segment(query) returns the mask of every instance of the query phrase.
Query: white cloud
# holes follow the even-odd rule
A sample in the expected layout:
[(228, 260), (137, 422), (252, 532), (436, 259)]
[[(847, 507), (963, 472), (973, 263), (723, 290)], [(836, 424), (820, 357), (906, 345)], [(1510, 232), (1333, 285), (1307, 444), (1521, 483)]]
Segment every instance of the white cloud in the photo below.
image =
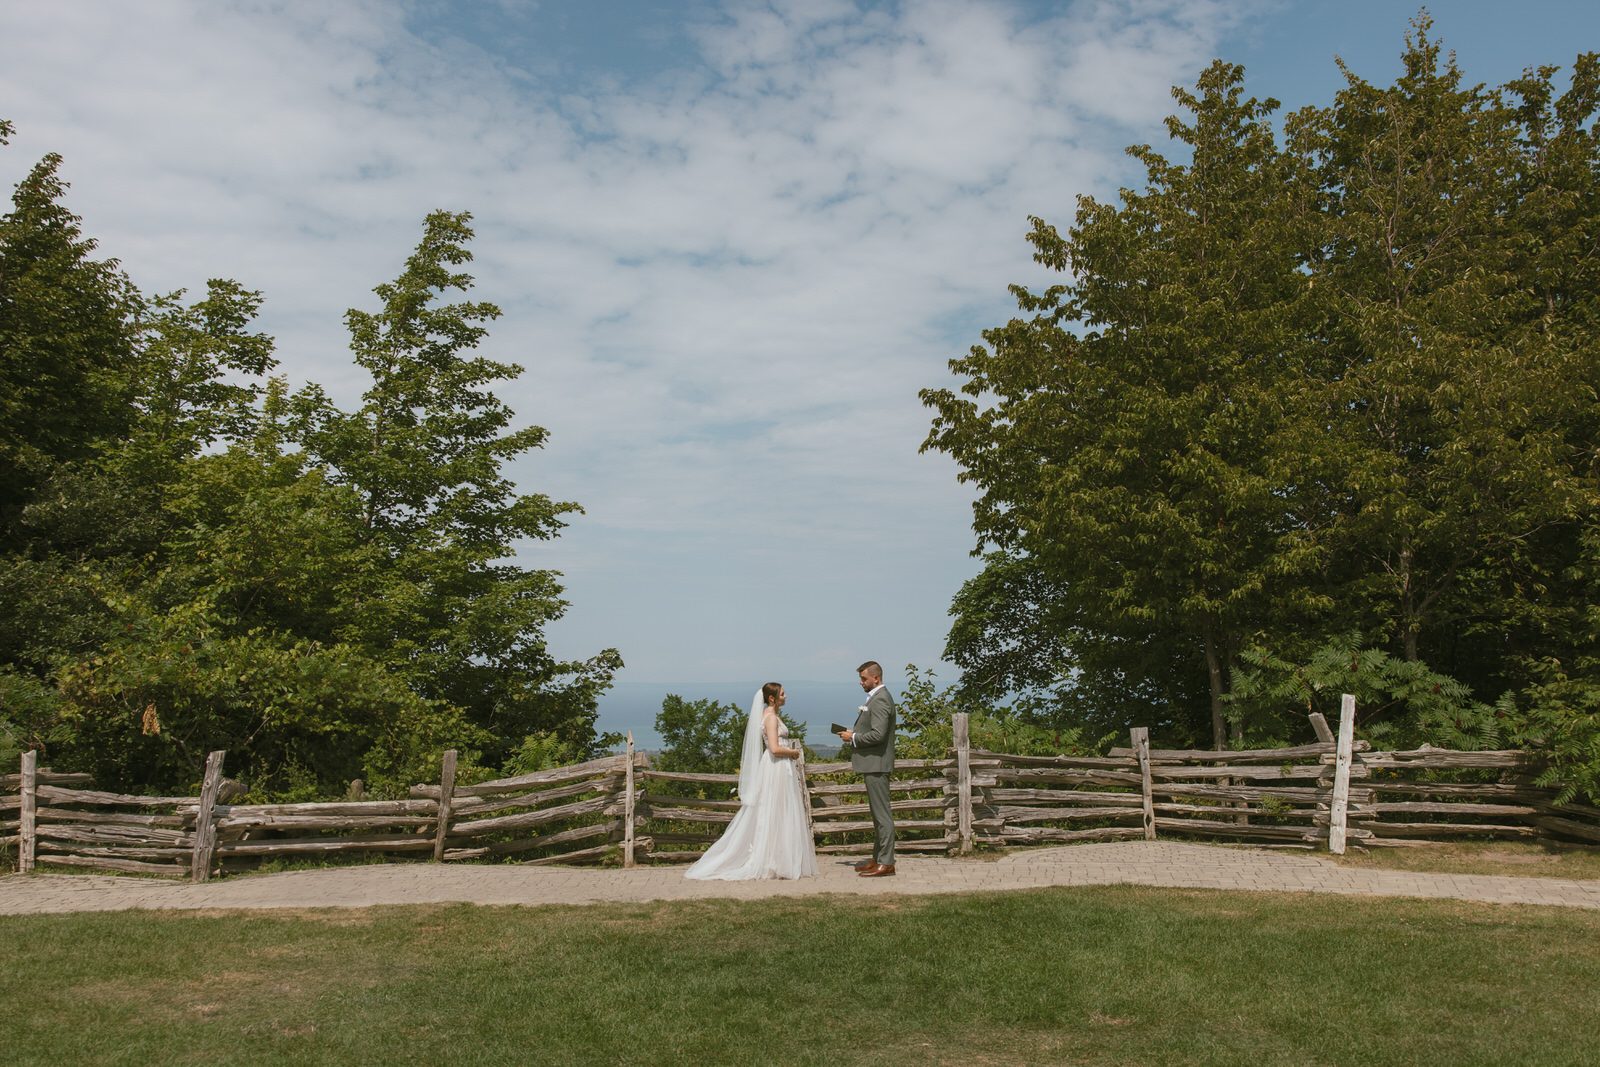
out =
[(1191, 1), (1069, 4), (1058, 17), (1027, 22), (1006, 4), (930, 2), (864, 15), (848, 2), (731, 4), (692, 34), (698, 51), (641, 88), (549, 82), (543, 56), (493, 56), (458, 40), (416, 36), (396, 4), (154, 2), (126, 5), (59, 0), (0, 8), (0, 88), (20, 135), (0, 159), (11, 180), (47, 149), (63, 152), (72, 208), (147, 290), (199, 285), (218, 274), (264, 290), (285, 370), (352, 399), (362, 386), (347, 365), (340, 316), (397, 269), (433, 207), (475, 212), (478, 297), (504, 306), (489, 351), (529, 367), (503, 394), (523, 417), (553, 429), (549, 449), (517, 465), (528, 488), (583, 502), (588, 511), (558, 544), (533, 546), (528, 562), (566, 569), (575, 610), (553, 637), (566, 655), (618, 644), (643, 677), (697, 677), (744, 662), (740, 676), (805, 672), (807, 657), (936, 660), (949, 597), (970, 570), (967, 497), (946, 460), (915, 454), (928, 423), (915, 391), (945, 382), (944, 362), (1009, 313), (1005, 284), (1043, 280), (1021, 239), (1030, 212), (1068, 221), (1078, 192), (1109, 192), (1130, 176), (1122, 144), (1154, 138), (1173, 82), (1190, 83), (1232, 18), (1233, 4)]

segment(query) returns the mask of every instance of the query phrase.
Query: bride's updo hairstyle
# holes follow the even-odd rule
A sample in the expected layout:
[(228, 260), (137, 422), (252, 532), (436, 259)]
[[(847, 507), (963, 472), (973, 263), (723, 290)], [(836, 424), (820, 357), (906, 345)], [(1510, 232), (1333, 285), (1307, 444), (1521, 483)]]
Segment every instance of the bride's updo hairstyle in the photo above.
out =
[(770, 682), (765, 684), (762, 688), (763, 700), (766, 706), (772, 706), (776, 701), (779, 693), (783, 688), (780, 683)]

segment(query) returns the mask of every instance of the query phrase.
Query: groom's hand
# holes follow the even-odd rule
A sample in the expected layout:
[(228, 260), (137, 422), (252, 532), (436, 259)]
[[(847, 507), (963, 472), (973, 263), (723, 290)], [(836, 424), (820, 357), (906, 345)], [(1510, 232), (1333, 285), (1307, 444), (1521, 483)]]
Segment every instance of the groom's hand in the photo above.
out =
[(847, 730), (841, 732), (837, 735), (845, 742), (853, 742), (854, 730)]

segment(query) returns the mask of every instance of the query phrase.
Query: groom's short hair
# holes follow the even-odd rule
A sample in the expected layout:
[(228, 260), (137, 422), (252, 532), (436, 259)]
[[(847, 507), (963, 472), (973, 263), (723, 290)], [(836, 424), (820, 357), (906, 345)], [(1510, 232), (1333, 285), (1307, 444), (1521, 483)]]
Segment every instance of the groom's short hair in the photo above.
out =
[(883, 676), (883, 672), (881, 667), (876, 661), (867, 661), (858, 667), (858, 674), (868, 674), (881, 680)]

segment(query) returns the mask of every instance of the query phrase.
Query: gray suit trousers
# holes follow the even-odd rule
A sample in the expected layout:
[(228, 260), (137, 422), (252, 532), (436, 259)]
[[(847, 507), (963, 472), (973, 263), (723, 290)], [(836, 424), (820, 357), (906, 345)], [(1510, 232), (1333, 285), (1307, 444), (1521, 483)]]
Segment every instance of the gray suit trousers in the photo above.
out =
[(895, 830), (890, 801), (890, 773), (865, 773), (864, 777), (867, 799), (876, 836), (873, 859), (877, 864), (894, 865)]

